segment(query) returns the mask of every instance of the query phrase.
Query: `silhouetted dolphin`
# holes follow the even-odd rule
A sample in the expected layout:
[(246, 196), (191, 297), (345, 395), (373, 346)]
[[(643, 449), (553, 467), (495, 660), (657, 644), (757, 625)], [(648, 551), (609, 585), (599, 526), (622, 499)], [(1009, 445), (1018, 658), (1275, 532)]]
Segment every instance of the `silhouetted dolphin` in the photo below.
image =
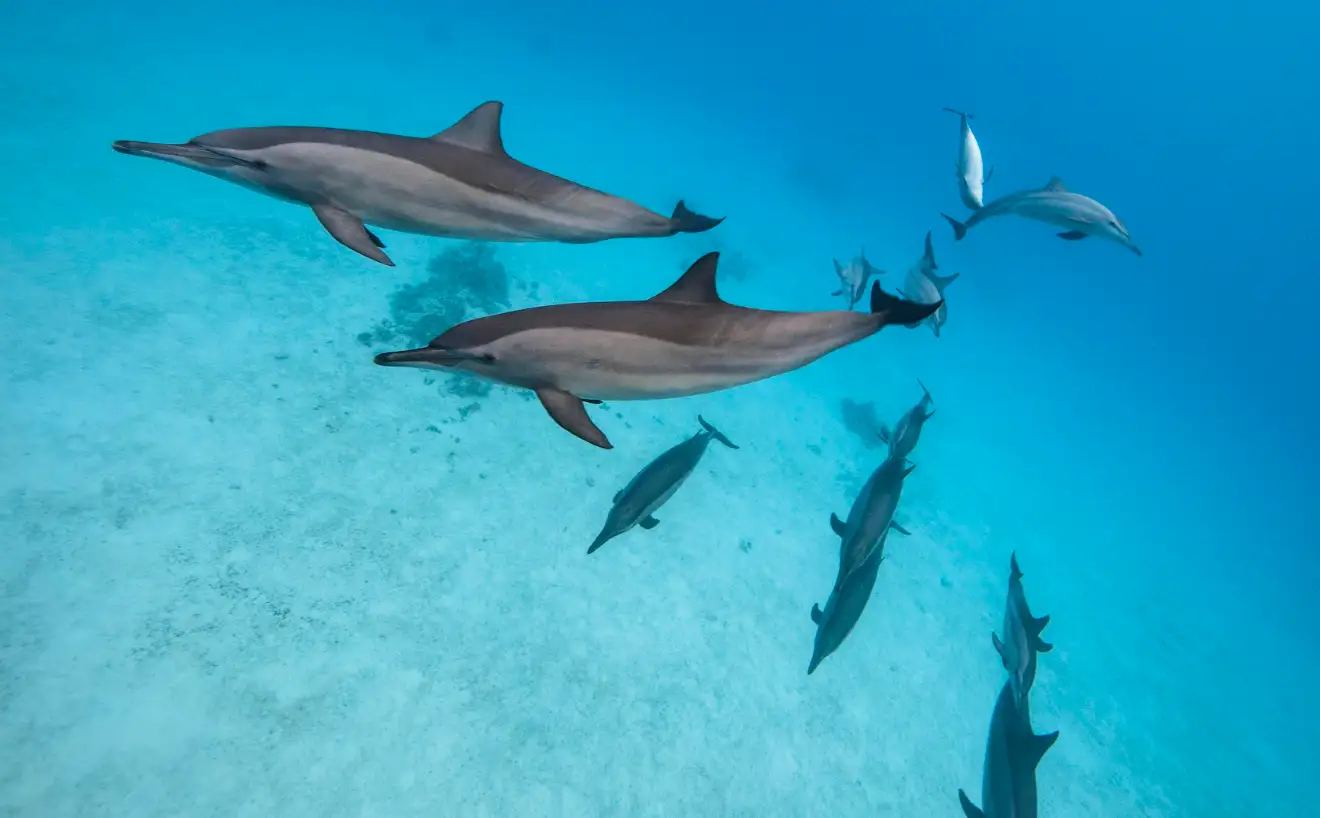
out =
[(599, 302), (542, 306), (477, 318), (451, 328), (423, 348), (377, 354), (375, 360), (379, 365), (461, 370), (489, 380), (535, 391), (549, 414), (562, 427), (595, 446), (612, 448), (607, 438), (587, 415), (582, 401), (659, 399), (714, 392), (795, 370), (835, 350), (874, 334), (889, 324), (905, 325), (920, 321), (940, 306), (918, 304), (884, 293), (876, 282), (871, 292), (871, 314), (850, 311), (786, 312), (751, 309), (727, 304), (717, 294), (715, 278), (718, 252), (702, 256), (670, 287), (647, 301)]
[(992, 716), (986, 748), (983, 772), (981, 807), (973, 805), (963, 790), (959, 789), (959, 800), (966, 818), (1036, 818), (1038, 813), (1035, 771), (1045, 753), (1058, 738), (1058, 731), (1043, 735), (1034, 735), (1030, 720), (1028, 705), (1024, 702), (1020, 708), (1016, 703), (1010, 685), (1006, 682), (999, 693)]
[(865, 293), (866, 285), (871, 277), (883, 275), (884, 271), (876, 268), (868, 262), (863, 251), (845, 266), (841, 264), (835, 259), (834, 264), (836, 274), (842, 282), (842, 288), (831, 295), (844, 295), (848, 302), (848, 309), (852, 309)]
[(844, 577), (840, 577), (833, 588), (823, 611), (817, 605), (813, 605), (811, 616), (817, 628), (807, 674), (811, 675), (825, 658), (834, 653), (854, 628), (871, 596), (877, 579), (878, 569), (883, 560), (883, 551), (887, 536), (887, 531), (864, 562)]
[(586, 552), (592, 553), (608, 541), (626, 532), (636, 525), (648, 530), (659, 524), (653, 515), (671, 497), (690, 475), (704, 454), (711, 440), (715, 439), (733, 449), (740, 448), (699, 416), (703, 430), (685, 441), (669, 449), (646, 466), (615, 497), (603, 528)]
[(975, 211), (983, 206), (983, 184), (988, 182), (993, 173), (993, 168), (983, 174), (983, 162), (978, 142), (969, 125), (972, 115), (947, 107), (942, 110), (959, 115), (961, 120), (959, 153), (956, 166), (960, 197), (966, 207)]
[(723, 221), (693, 213), (680, 200), (670, 217), (522, 164), (505, 153), (500, 128), (502, 102), (490, 101), (477, 107), (452, 126), (428, 138), (319, 127), (260, 127), (214, 131), (178, 145), (123, 141), (112, 144), (117, 152), (166, 160), (232, 182), (285, 201), (310, 206), (328, 232), (339, 242), (372, 260), (392, 266), (381, 241), (364, 224), (424, 235), (494, 241), (547, 241), (585, 243), (624, 237), (661, 237), (708, 230)]
[(1132, 241), (1128, 230), (1118, 217), (1102, 204), (1086, 196), (1068, 191), (1058, 177), (1053, 177), (1043, 189), (1023, 191), (1006, 195), (985, 205), (963, 223), (945, 214), (941, 214), (952, 226), (956, 240), (961, 240), (970, 228), (988, 219), (1005, 214), (1014, 214), (1064, 228), (1059, 237), (1068, 240), (1078, 240), (1091, 236), (1108, 239), (1129, 248), (1139, 256), (1143, 253)]
[(880, 439), (889, 445), (890, 456), (901, 460), (909, 456), (915, 448), (925, 422), (935, 414), (934, 410), (928, 411), (931, 401), (931, 395), (922, 382), (917, 380), (923, 391), (923, 395), (916, 405), (903, 414), (892, 433), (883, 423), (878, 432)]
[(1010, 577), (1003, 622), (1003, 639), (992, 632), (993, 644), (1009, 674), (1009, 682), (1016, 702), (1024, 702), (1034, 677), (1034, 653), (1039, 652), (1049, 652), (1054, 646), (1042, 640), (1040, 634), (1050, 620), (1049, 616), (1037, 618), (1032, 616), (1026, 599), (1020, 570), (1014, 553), (1011, 557)]
[[(943, 290), (960, 276), (959, 272), (944, 278), (935, 272), (938, 267), (934, 257), (930, 231), (926, 236), (923, 256), (909, 268), (901, 291), (904, 296), (917, 303), (940, 303), (938, 307), (927, 320), (936, 337), (940, 336), (941, 328), (947, 320), (947, 306), (944, 301)], [(908, 327), (918, 326), (921, 322), (915, 322)]]

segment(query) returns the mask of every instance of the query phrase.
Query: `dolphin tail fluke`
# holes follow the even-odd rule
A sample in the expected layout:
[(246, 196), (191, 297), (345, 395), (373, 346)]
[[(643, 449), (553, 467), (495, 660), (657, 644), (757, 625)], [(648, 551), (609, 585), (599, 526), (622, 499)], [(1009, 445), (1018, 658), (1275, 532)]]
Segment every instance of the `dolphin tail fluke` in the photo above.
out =
[(965, 237), (967, 230), (967, 225), (943, 213), (941, 215), (949, 222), (953, 230), (955, 241), (961, 240)]
[(725, 217), (715, 218), (702, 215), (688, 209), (684, 201), (680, 200), (676, 205), (671, 216), (672, 229), (677, 233), (698, 233), (707, 231), (714, 228), (723, 221)]
[(972, 803), (961, 788), (958, 793), (960, 804), (964, 812), (965, 818), (985, 818), (983, 811)]
[(949, 107), (944, 107), (942, 111), (953, 113), (961, 117), (964, 117), (969, 120), (974, 118), (974, 115), (960, 110)]
[(706, 421), (699, 415), (698, 419), (703, 428), (716, 440), (728, 447), (734, 449), (739, 449), (740, 447), (733, 443), (722, 433), (712, 425)]
[(907, 300), (883, 291), (878, 282), (873, 282), (871, 294), (871, 313), (881, 319), (881, 327), (889, 324), (916, 325), (935, 313), (943, 303), (943, 299), (934, 303), (928, 304)]

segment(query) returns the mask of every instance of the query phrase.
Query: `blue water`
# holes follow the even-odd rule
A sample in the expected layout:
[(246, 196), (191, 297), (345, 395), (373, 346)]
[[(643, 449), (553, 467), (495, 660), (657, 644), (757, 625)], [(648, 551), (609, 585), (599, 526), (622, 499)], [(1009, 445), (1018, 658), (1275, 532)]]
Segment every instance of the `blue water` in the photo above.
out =
[[(1317, 518), (1315, 200), (1319, 13), (1303, 4), (851, 4), (544, 4), (8, 3), (0, 14), (0, 814), (19, 816), (230, 816), (959, 815), (957, 789), (979, 797), (987, 724), (1003, 675), (989, 638), (1002, 616), (1010, 552), (1019, 556), (1033, 611), (1053, 617), (1030, 704), (1036, 732), (1061, 732), (1038, 769), (1041, 816), (1298, 816), (1314, 814), (1315, 747), (1320, 743)], [(740, 262), (719, 286), (731, 302), (778, 309), (837, 309), (832, 263), (863, 248), (894, 288), (932, 230), (942, 272), (957, 272), (943, 334), (892, 327), (803, 370), (713, 395), (592, 410), (617, 448), (601, 452), (564, 433), (517, 391), (458, 397), (421, 372), (377, 368), (358, 336), (389, 316), (391, 293), (426, 279), (428, 262), (453, 242), (386, 233), (395, 269), (373, 264), (330, 240), (309, 212), (175, 167), (112, 153), (112, 139), (174, 141), (236, 125), (309, 124), (431, 135), (488, 98), (505, 102), (504, 143), (518, 159), (666, 212), (678, 198), (727, 221), (711, 233), (667, 239), (495, 248), (512, 281), (510, 305), (649, 297), (708, 249)], [(890, 423), (919, 397), (919, 377), (937, 401), (898, 512), (913, 536), (890, 539), (875, 592), (856, 631), (810, 678), (811, 604), (825, 602), (838, 560), (828, 515), (843, 514), (882, 454), (843, 424), (840, 401), (871, 402)], [(1118, 212), (1146, 255), (1093, 239), (1066, 243), (1028, 220), (994, 219), (955, 244), (939, 212), (961, 213), (953, 175), (958, 122), (941, 107), (968, 109), (992, 176), (986, 198), (1059, 178)], [(696, 431), (700, 412), (742, 447), (713, 447), (651, 531), (635, 530), (586, 557), (614, 494), (652, 457)]]

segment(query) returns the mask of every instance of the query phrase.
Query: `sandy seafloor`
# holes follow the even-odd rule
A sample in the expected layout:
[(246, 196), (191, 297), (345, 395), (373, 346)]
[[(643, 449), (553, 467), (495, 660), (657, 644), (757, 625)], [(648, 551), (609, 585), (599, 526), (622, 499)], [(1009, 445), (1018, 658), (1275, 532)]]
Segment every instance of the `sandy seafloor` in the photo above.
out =
[[(369, 127), (410, 131), (438, 130), (487, 96), (508, 97), (506, 142), (515, 156), (664, 210), (679, 196), (730, 221), (709, 236), (579, 247), (499, 247), (514, 282), (513, 307), (548, 301), (651, 296), (712, 245), (742, 252), (750, 272), (721, 284), (728, 300), (759, 306), (834, 307), (829, 258), (862, 243), (893, 284), (920, 250), (921, 232), (868, 233), (806, 204), (787, 176), (765, 173), (773, 150), (674, 127), (675, 110), (577, 95), (554, 99), (550, 69), (431, 89), (418, 111), (419, 89), (389, 82), (413, 63), (357, 71), (329, 90), (290, 57), (286, 86), (254, 97), (229, 80), (199, 101), (190, 71), (167, 71), (166, 89), (140, 94), (145, 78), (188, 47), (155, 41), (146, 68), (107, 65), (131, 49), (95, 44), (93, 19), (80, 37), (34, 36), (33, 53), (8, 57), (3, 76), (16, 107), (0, 128), (11, 194), (0, 213), (0, 378), (0, 814), (18, 816), (956, 815), (959, 786), (978, 798), (985, 730), (1002, 673), (988, 637), (1001, 615), (1010, 552), (1017, 550), (1034, 611), (1053, 616), (1032, 699), (1035, 728), (1063, 734), (1038, 771), (1043, 816), (1305, 815), (1305, 787), (1291, 766), (1315, 707), (1290, 687), (1266, 689), (1272, 661), (1301, 663), (1253, 605), (1150, 558), (1140, 522), (1067, 493), (1104, 475), (1062, 477), (1057, 466), (1086, 450), (1085, 422), (1026, 390), (1065, 371), (1033, 334), (1005, 327), (971, 300), (953, 303), (945, 337), (891, 328), (804, 371), (713, 396), (591, 409), (617, 449), (603, 453), (560, 431), (528, 396), (496, 388), (469, 414), (424, 373), (375, 367), (356, 336), (386, 317), (390, 292), (420, 278), (445, 241), (383, 233), (398, 268), (377, 267), (338, 246), (305, 212), (185, 171), (111, 153), (112, 138), (181, 139), (213, 127), (285, 118)], [(899, 514), (914, 536), (891, 539), (874, 597), (854, 635), (810, 678), (811, 606), (828, 595), (838, 549), (827, 518), (846, 509), (880, 454), (841, 423), (840, 399), (874, 401), (890, 422), (918, 396), (918, 376), (932, 388), (939, 411), (926, 430)], [(647, 460), (696, 430), (700, 412), (742, 448), (714, 447), (650, 532), (634, 531), (585, 556), (613, 495)], [(242, 69), (232, 57), (214, 75)]]

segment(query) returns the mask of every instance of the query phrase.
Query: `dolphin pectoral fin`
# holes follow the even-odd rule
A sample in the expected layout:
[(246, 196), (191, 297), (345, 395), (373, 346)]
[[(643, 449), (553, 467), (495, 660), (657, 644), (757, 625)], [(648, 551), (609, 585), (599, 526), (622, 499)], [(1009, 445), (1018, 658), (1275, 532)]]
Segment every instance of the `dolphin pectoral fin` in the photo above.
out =
[(660, 522), (653, 516), (649, 515), (639, 522), (640, 527), (646, 530), (650, 530), (656, 527)]
[(958, 793), (960, 803), (966, 818), (985, 818), (983, 811), (971, 803), (964, 791), (961, 788)]
[(1016, 749), (1019, 756), (1027, 765), (1027, 769), (1034, 770), (1039, 764), (1044, 755), (1057, 740), (1059, 735), (1058, 730), (1051, 733), (1040, 735), (1031, 734), (1020, 737), (1020, 744)]
[(1057, 234), (1060, 238), (1071, 241), (1075, 241), (1087, 238), (1087, 234), (1078, 230), (1072, 230), (1070, 231), (1062, 232)]
[(1032, 637), (1032, 646), (1035, 651), (1039, 653), (1049, 653), (1054, 647), (1052, 643), (1046, 642), (1038, 636)]
[(891, 443), (891, 433), (886, 424), (881, 424), (877, 431), (877, 435), (881, 441), (887, 444)]
[(833, 264), (837, 274), (841, 277), (843, 276), (844, 267), (837, 259), (833, 259)]
[(992, 631), (992, 642), (995, 649), (1001, 660), (1002, 665), (1005, 669), (1009, 669), (1009, 661), (1007, 653), (1007, 648), (996, 633)]
[(840, 289), (831, 293), (831, 296), (838, 296), (844, 294), (844, 290)]
[(836, 516), (833, 512), (830, 517), (830, 524), (833, 531), (840, 537), (844, 537), (846, 534), (846, 524)]
[(1031, 619), (1028, 628), (1034, 636), (1038, 636), (1048, 624), (1050, 621), (1050, 615)]
[(813, 603), (811, 611), (811, 618), (813, 622), (818, 625), (820, 624), (823, 618), (823, 613), (818, 604)]
[(989, 169), (984, 175), (982, 179), (982, 183), (983, 185), (989, 182), (993, 175), (995, 168), (996, 167), (992, 165)]
[(617, 504), (619, 500), (623, 495), (623, 491), (621, 490), (615, 494), (612, 500), (613, 504)]
[(907, 300), (884, 292), (878, 281), (873, 283), (871, 294), (871, 313), (881, 319), (881, 327), (892, 324), (917, 325), (936, 312), (943, 305), (944, 299), (928, 304)]
[(391, 267), (395, 264), (381, 249), (384, 245), (382, 241), (370, 231), (360, 219), (341, 209), (328, 205), (313, 205), (312, 209), (325, 229), (341, 244), (374, 261)]
[(563, 428), (586, 442), (604, 449), (613, 449), (612, 445), (604, 434), (589, 417), (581, 400), (566, 392), (550, 387), (543, 387), (535, 391), (543, 406), (554, 421)]
[(931, 280), (936, 286), (938, 290), (942, 293), (945, 288), (960, 277), (960, 273), (955, 273), (947, 277), (943, 277), (932, 274), (929, 276)]
[(894, 530), (904, 535), (910, 536), (911, 532), (899, 523), (891, 519), (889, 526)]

